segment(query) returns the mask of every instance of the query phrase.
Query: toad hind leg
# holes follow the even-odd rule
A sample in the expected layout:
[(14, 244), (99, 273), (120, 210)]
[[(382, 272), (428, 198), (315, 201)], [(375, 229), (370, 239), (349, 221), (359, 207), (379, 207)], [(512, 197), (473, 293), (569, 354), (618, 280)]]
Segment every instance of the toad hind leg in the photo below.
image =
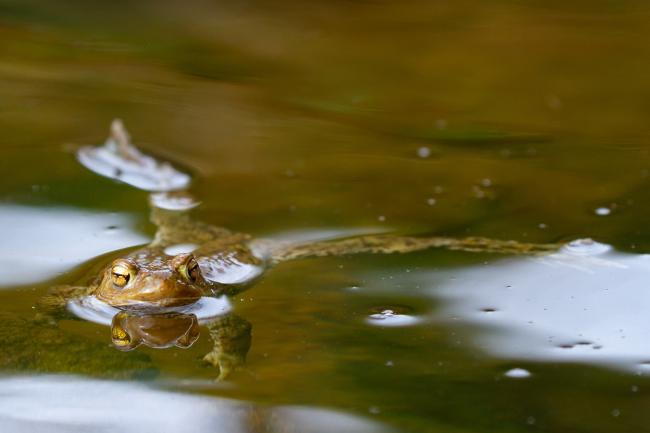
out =
[(481, 237), (453, 238), (443, 237), (427, 237), (384, 235), (369, 235), (340, 240), (316, 242), (310, 244), (288, 245), (280, 245), (270, 250), (269, 254), (273, 263), (312, 257), (337, 256), (364, 253), (384, 254), (399, 253), (407, 253), (432, 248), (445, 248), (451, 250), (485, 253), (495, 253), (515, 255), (525, 254), (530, 255), (549, 253), (556, 251), (562, 246), (558, 244), (543, 244), (525, 243), (509, 240), (498, 240)]

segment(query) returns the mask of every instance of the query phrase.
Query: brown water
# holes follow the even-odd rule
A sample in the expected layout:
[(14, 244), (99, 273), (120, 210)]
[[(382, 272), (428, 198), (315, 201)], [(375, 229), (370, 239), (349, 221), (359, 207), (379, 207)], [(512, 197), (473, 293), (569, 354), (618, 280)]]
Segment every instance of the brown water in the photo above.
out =
[[(190, 411), (211, 397), (228, 397), (263, 410), (288, 405), (335, 411), (380, 424), (344, 419), (338, 431), (385, 426), (402, 432), (531, 431), (568, 432), (648, 431), (647, 325), (643, 308), (650, 269), (634, 261), (650, 250), (647, 191), (650, 171), (650, 25), (650, 8), (643, 1), (445, 3), (422, 1), (207, 2), (106, 2), (0, 0), (0, 217), (4, 240), (0, 242), (1, 351), (5, 406), (36, 414), (45, 411), (39, 391), (60, 392), (71, 408), (63, 418), (69, 423), (86, 416), (64, 383), (87, 383), (101, 409), (105, 384), (82, 377), (127, 381), (112, 384), (204, 396), (187, 402)], [(470, 271), (477, 290), (485, 280), (502, 287), (522, 268), (499, 267), (501, 257), (436, 250), (397, 256), (354, 256), (296, 261), (273, 268), (255, 287), (231, 300), (236, 312), (254, 325), (246, 372), (235, 373), (225, 385), (211, 382), (216, 372), (199, 361), (210, 345), (205, 334), (191, 349), (117, 351), (109, 346), (109, 328), (81, 321), (62, 321), (58, 330), (32, 327), (33, 305), (51, 285), (79, 283), (113, 251), (147, 241), (154, 228), (147, 223), (147, 194), (87, 172), (73, 157), (76, 146), (102, 142), (113, 117), (123, 117), (138, 145), (190, 169), (196, 177), (191, 192), (203, 201), (196, 217), (214, 224), (260, 236), (306, 233), (348, 234), (373, 230), (463, 236), (472, 235), (535, 242), (564, 241), (589, 236), (630, 254), (606, 256), (625, 270), (601, 275), (602, 262), (570, 267), (548, 283), (560, 291), (554, 301), (572, 306), (567, 310), (551, 309), (532, 320), (545, 340), (564, 330), (543, 328), (539, 320), (557, 323), (584, 310), (597, 311), (578, 326), (600, 323), (603, 327), (583, 337), (607, 345), (610, 330), (629, 342), (618, 351), (566, 359), (505, 354), (484, 334), (519, 335), (514, 319), (493, 326), (451, 308), (447, 288)], [(511, 316), (531, 298), (499, 293), (468, 308), (482, 314), (495, 309)], [(368, 316), (381, 310), (400, 307), (419, 320), (404, 326), (378, 327)], [(529, 294), (547, 271), (533, 266), (511, 289)], [(607, 300), (582, 291), (610, 277)], [(298, 431), (327, 431), (315, 418), (295, 422)], [(185, 425), (198, 425), (213, 415), (203, 406)], [(9, 432), (27, 431), (11, 416), (0, 411)], [(45, 417), (48, 431), (78, 431)], [(512, 368), (523, 368), (533, 375), (517, 379), (503, 375)], [(259, 425), (226, 431), (267, 431), (262, 417)], [(28, 375), (30, 386), (10, 385)], [(553, 340), (553, 347), (578, 343)], [(215, 407), (213, 416), (233, 411)], [(577, 339), (581, 329), (565, 329)]]

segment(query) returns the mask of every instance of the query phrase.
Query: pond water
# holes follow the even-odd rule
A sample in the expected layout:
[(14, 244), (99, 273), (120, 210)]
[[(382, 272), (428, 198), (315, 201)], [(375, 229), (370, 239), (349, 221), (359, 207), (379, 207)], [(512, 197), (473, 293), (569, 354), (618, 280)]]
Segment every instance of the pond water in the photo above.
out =
[[(445, 432), (581, 432), (650, 431), (650, 324), (645, 313), (650, 305), (650, 239), (648, 187), (650, 180), (650, 56), (650, 7), (643, 1), (511, 2), (350, 1), (276, 2), (163, 1), (111, 2), (0, 0), (0, 8), (0, 358), (0, 429), (4, 432), (148, 431)], [(107, 262), (129, 248), (149, 242), (156, 229), (148, 221), (148, 193), (95, 174), (78, 163), (74, 152), (83, 145), (103, 143), (114, 117), (123, 118), (138, 146), (192, 174), (191, 194), (202, 202), (193, 212), (198, 219), (258, 237), (303, 239), (332, 238), (382, 232), (464, 237), (476, 236), (544, 243), (580, 240), (547, 257), (513, 257), (436, 249), (400, 255), (353, 255), (291, 261), (269, 270), (248, 290), (221, 302), (253, 327), (245, 367), (218, 383), (215, 369), (201, 360), (212, 347), (204, 327), (190, 348), (116, 350), (111, 344), (111, 329), (101, 320), (61, 320), (57, 325), (35, 320), (35, 306), (52, 285), (83, 284)]]

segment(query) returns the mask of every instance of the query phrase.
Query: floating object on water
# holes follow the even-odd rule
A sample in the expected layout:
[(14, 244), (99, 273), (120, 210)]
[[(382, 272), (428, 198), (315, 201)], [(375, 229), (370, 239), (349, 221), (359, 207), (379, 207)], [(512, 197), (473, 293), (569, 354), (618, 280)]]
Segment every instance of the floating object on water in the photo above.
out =
[(171, 164), (140, 152), (136, 147), (132, 145), (128, 134), (120, 119), (116, 119), (112, 122), (110, 130), (111, 134), (103, 146), (84, 146), (77, 151), (77, 157), (80, 163), (92, 171), (102, 176), (117, 180), (143, 190), (160, 192), (181, 190), (187, 188), (191, 181), (191, 177), (187, 174), (175, 169)]

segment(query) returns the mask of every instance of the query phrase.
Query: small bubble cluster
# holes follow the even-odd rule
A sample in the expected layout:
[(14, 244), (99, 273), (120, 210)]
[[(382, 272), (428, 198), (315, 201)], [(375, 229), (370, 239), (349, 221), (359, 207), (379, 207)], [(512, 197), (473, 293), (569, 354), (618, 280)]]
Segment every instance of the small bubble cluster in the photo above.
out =
[(376, 307), (371, 309), (371, 313), (367, 318), (367, 322), (374, 325), (387, 327), (408, 326), (416, 323), (420, 320), (415, 316), (406, 313), (410, 312), (410, 308), (401, 306), (383, 306), (381, 307)]
[(505, 377), (518, 379), (527, 378), (531, 376), (532, 375), (528, 370), (521, 368), (514, 368), (505, 372), (504, 375)]

